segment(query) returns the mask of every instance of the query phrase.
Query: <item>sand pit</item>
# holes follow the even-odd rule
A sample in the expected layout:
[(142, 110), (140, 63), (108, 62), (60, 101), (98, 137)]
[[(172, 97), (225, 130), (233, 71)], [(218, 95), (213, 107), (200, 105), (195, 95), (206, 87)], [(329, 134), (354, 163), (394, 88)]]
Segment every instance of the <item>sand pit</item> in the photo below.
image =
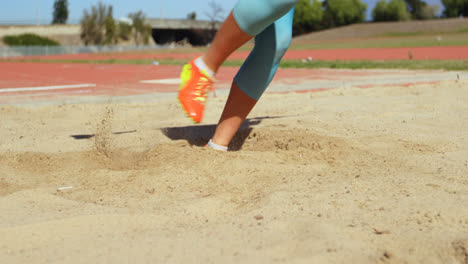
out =
[(165, 97), (149, 102), (13, 107), (0, 105), (0, 212), (0, 260), (6, 263), (275, 263), (468, 263), (468, 81), (449, 81), (436, 84), (404, 87), (348, 88), (315, 93), (266, 94), (232, 144), (233, 152), (221, 153), (201, 147), (211, 135), (226, 98), (209, 99), (204, 125), (196, 126), (184, 117), (173, 98)]

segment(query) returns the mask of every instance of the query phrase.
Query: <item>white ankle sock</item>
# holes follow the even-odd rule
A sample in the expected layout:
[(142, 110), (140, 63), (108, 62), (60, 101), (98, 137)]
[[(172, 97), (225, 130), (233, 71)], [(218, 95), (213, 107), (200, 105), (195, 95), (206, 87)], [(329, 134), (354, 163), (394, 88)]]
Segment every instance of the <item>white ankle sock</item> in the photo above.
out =
[(228, 151), (228, 147), (226, 147), (213, 143), (211, 139), (210, 139), (207, 145), (208, 146), (216, 150), (224, 151)]
[(215, 75), (215, 74), (205, 63), (202, 58), (203, 57), (197, 57), (199, 58), (195, 59), (195, 64), (200, 70), (204, 70), (209, 76), (209, 77), (214, 79)]

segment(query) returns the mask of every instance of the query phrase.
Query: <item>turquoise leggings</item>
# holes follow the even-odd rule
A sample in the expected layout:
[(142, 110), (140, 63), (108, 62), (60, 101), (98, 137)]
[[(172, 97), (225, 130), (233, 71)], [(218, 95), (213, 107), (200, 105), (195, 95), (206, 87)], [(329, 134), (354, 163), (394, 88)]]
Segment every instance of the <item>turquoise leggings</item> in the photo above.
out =
[(294, 6), (297, 1), (289, 0), (239, 0), (233, 11), (234, 18), (242, 30), (246, 33), (255, 37), (255, 46), (235, 77), (234, 81), (241, 90), (253, 99), (258, 100), (270, 83), (276, 73), (280, 62), (289, 47), (292, 37), (292, 28), (294, 12)]

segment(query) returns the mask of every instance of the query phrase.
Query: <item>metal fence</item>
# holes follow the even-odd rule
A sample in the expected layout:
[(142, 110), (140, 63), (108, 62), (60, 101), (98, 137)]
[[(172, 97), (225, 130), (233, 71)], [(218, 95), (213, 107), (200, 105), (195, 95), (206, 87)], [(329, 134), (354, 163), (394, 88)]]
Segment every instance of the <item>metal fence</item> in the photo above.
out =
[(114, 45), (116, 46), (24, 46), (4, 47), (0, 47), (0, 57), (5, 58), (27, 56), (53, 55), (64, 54), (96, 53), (105, 52), (119, 52), (128, 51), (151, 50), (165, 48), (169, 46), (154, 45), (144, 46), (120, 46)]

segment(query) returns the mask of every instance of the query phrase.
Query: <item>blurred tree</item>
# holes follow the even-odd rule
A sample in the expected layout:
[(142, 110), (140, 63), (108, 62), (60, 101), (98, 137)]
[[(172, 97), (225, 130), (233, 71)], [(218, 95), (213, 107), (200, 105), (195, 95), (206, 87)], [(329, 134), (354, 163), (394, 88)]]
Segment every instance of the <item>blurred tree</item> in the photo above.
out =
[(367, 5), (360, 0), (324, 0), (323, 5), (325, 9), (324, 14), (324, 24), (328, 27), (332, 27), (346, 25), (356, 23), (363, 22), (365, 18), (365, 13), (367, 9)]
[(187, 15), (187, 19), (190, 20), (196, 20), (197, 15), (195, 11), (192, 12), (188, 14)]
[(99, 2), (98, 6), (92, 6), (90, 13), (85, 8), (81, 22), (81, 32), (80, 36), (86, 46), (90, 44), (96, 45), (100, 45), (109, 43), (109, 41), (115, 38), (111, 35), (116, 33), (115, 28), (113, 28), (110, 22), (112, 17), (112, 6), (107, 6), (100, 2)]
[(224, 9), (214, 0), (213, 0), (208, 3), (210, 11), (205, 12), (205, 15), (210, 19), (211, 25), (211, 38), (213, 38), (216, 32), (216, 23), (223, 20), (224, 18), (223, 13), (224, 15)]
[(402, 21), (409, 20), (411, 16), (407, 8), (407, 6), (404, 0), (391, 0), (388, 2), (385, 0), (381, 0), (377, 2), (377, 3), (372, 12), (373, 21)]
[(129, 17), (132, 21), (132, 25), (133, 29), (132, 32), (133, 38), (135, 42), (137, 45), (144, 44), (148, 44), (152, 33), (152, 29), (150, 24), (146, 23), (146, 16), (142, 11), (138, 11), (138, 12), (129, 14)]
[(425, 5), (422, 9), (420, 15), (420, 19), (426, 20), (429, 19), (434, 19), (438, 17), (437, 14), (439, 12), (440, 8), (438, 5)]
[(105, 21), (105, 37), (104, 44), (115, 44), (118, 42), (118, 38), (117, 27), (115, 23), (115, 21), (113, 17), (113, 7), (109, 5)]
[(120, 39), (127, 41), (130, 39), (130, 36), (132, 32), (132, 24), (124, 21), (119, 21), (117, 25), (118, 25), (118, 35)]
[(53, 19), (52, 24), (66, 24), (66, 22), (68, 19), (69, 14), (68, 5), (68, 0), (55, 0), (53, 8)]
[(61, 46), (59, 45), (61, 44), (54, 40), (34, 34), (29, 33), (18, 35), (7, 35), (3, 37), (3, 41), (6, 45), (11, 46)]
[(429, 6), (422, 0), (405, 0), (406, 3), (411, 14), (414, 19), (428, 19), (433, 18), (437, 15), (436, 14), (437, 9), (432, 8), (434, 7)]
[(323, 18), (323, 14), (322, 3), (317, 0), (300, 0), (296, 5), (294, 14), (293, 31), (293, 35), (297, 35), (321, 29), (322, 25), (321, 25)]
[(442, 3), (445, 7), (444, 14), (445, 17), (451, 17), (468, 16), (468, 0), (442, 0)]
[(373, 21), (377, 22), (382, 21), (390, 21), (390, 19), (388, 17), (387, 5), (387, 1), (385, 0), (379, 0), (376, 4), (372, 12)]
[(209, 18), (212, 23), (215, 23), (223, 20), (224, 17), (223, 16), (225, 10), (214, 0), (213, 0), (208, 3), (210, 10), (204, 13)]

